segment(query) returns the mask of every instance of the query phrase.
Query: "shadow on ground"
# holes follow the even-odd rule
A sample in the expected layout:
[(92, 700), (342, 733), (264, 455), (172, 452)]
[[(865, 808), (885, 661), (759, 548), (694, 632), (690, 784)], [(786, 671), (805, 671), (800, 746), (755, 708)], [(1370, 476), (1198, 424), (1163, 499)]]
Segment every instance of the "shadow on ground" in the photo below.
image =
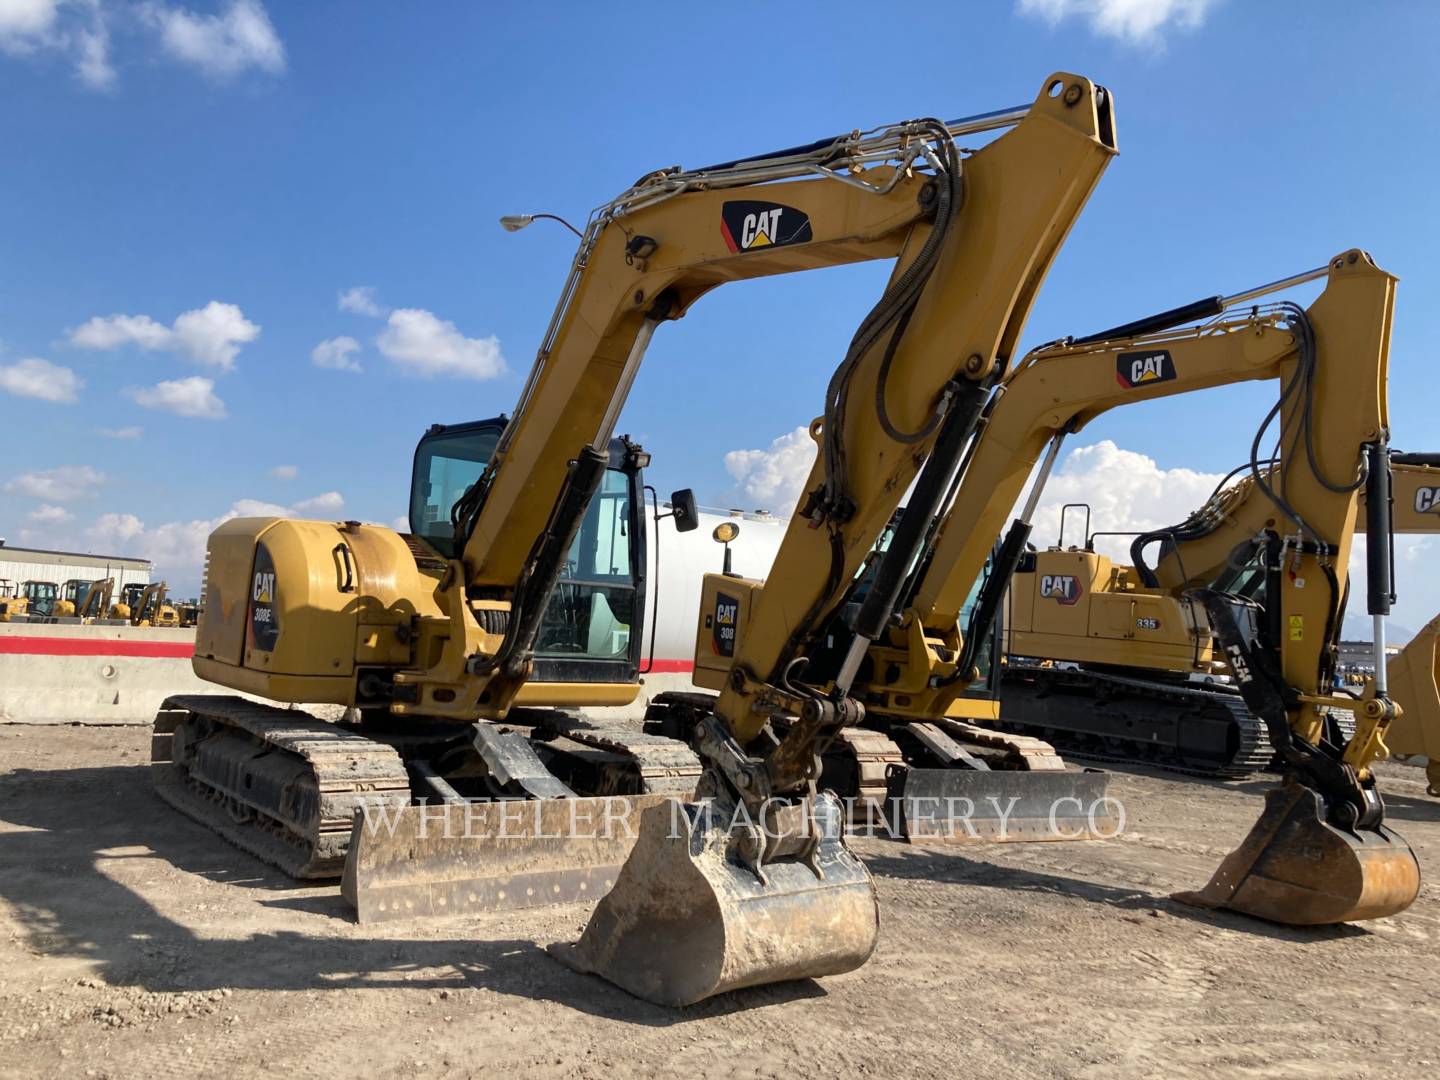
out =
[(1044, 893), (1135, 912), (1162, 911), (1166, 914), (1203, 924), (1272, 939), (1302, 943), (1317, 943), (1369, 935), (1369, 930), (1352, 924), (1315, 927), (1297, 927), (1271, 923), (1233, 912), (1200, 908), (1174, 900), (1170, 895), (1108, 885), (1100, 882), (971, 859), (948, 850), (897, 847), (882, 854), (866, 854), (865, 863), (876, 876), (975, 886), (1013, 892)]
[[(23, 926), (24, 945), (37, 954), (92, 962), (107, 983), (163, 993), (217, 989), (308, 990), (367, 988), (454, 989), (473, 987), (563, 1004), (594, 1015), (647, 1026), (664, 1026), (826, 995), (814, 980), (739, 991), (678, 1011), (642, 1003), (594, 976), (577, 974), (546, 955), (540, 942), (510, 938), (411, 939), (357, 936), (353, 925), (336, 934), (265, 930), (229, 938), (205, 936), (171, 918), (106, 870), (125, 860), (158, 858), (182, 871), (233, 887), (258, 890), (262, 907), (295, 912), (297, 926), (319, 916), (349, 919), (336, 885), (303, 888), (166, 806), (151, 790), (148, 766), (118, 766), (63, 770), (16, 770), (0, 776), (0, 822), (18, 829), (0, 832), (0, 893)], [(192, 923), (202, 922), (205, 912), (186, 912)]]

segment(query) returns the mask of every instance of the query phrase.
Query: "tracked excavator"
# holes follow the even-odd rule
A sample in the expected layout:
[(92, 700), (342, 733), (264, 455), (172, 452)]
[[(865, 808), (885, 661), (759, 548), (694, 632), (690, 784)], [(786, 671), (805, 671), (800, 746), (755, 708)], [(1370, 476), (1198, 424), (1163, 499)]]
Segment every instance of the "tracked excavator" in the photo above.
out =
[[(236, 519), (213, 534), (194, 667), (206, 679), (279, 703), (333, 703), (359, 711), (358, 725), (324, 724), (297, 711), (205, 696), (170, 699), (157, 720), (154, 757), (161, 792), (218, 828), (246, 831), (249, 846), (281, 848), (301, 872), (335, 852), (334, 837), (421, 792), (444, 796), (443, 811), (487, 809), (462, 788), (491, 792), (496, 817), (518, 806), (532, 861), (497, 873), (487, 898), (502, 904), (591, 882), (545, 859), (574, 860), (576, 844), (551, 828), (597, 791), (587, 748), (624, 757), (629, 749), (569, 728), (561, 736), (580, 746), (569, 773), (536, 766), (542, 735), (522, 732), (548, 606), (587, 549), (583, 524), (611, 470), (614, 427), (653, 333), (724, 282), (877, 259), (895, 260), (889, 284), (833, 375), (819, 425), (824, 448), (804, 510), (789, 527), (767, 589), (755, 594), (729, 684), (704, 720), (698, 802), (618, 791), (622, 821), (640, 820), (633, 854), (609, 895), (619, 904), (659, 905), (659, 921), (611, 906), (613, 949), (595, 925), (568, 958), (657, 1001), (687, 1002), (738, 986), (850, 970), (870, 955), (879, 925), (870, 876), (844, 843), (837, 799), (817, 789), (819, 753), (864, 710), (848, 693), (867, 645), (881, 634), (900, 574), (951, 472), (1013, 350), (1041, 280), (1116, 147), (1109, 95), (1081, 76), (1053, 75), (1032, 105), (953, 122), (919, 119), (696, 169), (655, 171), (592, 214), (537, 360), (480, 478), (451, 507), (442, 544), (359, 524)], [(912, 480), (929, 495), (910, 504), (885, 555), (867, 619), (827, 693), (798, 681), (804, 661)], [(963, 152), (957, 140), (1000, 131), (981, 149)], [(655, 859), (675, 865), (634, 887)], [(665, 750), (695, 760), (686, 744), (664, 739)], [(729, 812), (750, 816), (750, 828), (729, 829)], [(454, 898), (485, 903), (475, 888)], [(427, 739), (457, 753), (426, 752)]]
[(59, 617), (76, 618), (87, 621), (105, 618), (110, 608), (115, 582), (113, 578), (91, 580), (71, 579), (64, 583), (62, 598), (57, 605), (55, 613)]
[[(1261, 572), (1261, 541), (1277, 527), (1277, 509), (1270, 493), (1282, 482), (1281, 463), (1266, 461), (1240, 467), (1222, 479), (1206, 503), (1177, 526), (1135, 534), (1130, 549), (1132, 565), (1118, 565), (1095, 549), (1095, 538), (1114, 534), (1089, 532), (1088, 508), (1083, 503), (1064, 508), (1086, 510), (1085, 536), (1081, 545), (1065, 546), (1063, 510), (1060, 542), (1046, 550), (1027, 554), (1011, 586), (1001, 685), (1003, 729), (1043, 736), (1072, 757), (1143, 764), (1195, 775), (1239, 778), (1271, 766), (1284, 769), (1261, 719), (1251, 711), (1230, 675), (1224, 655), (1195, 589), (1229, 590), (1263, 604), (1267, 577)], [(1390, 453), (1395, 499), (1392, 532), (1440, 532), (1440, 514), (1414, 509), (1440, 481), (1431, 455)], [(1405, 715), (1391, 727), (1391, 737), (1408, 738), (1420, 719), (1399, 696)], [(1334, 709), (1335, 741), (1345, 742), (1354, 731), (1352, 714)], [(1368, 513), (1364, 487), (1359, 490), (1361, 517)], [(1341, 621), (1330, 628), (1338, 639)]]

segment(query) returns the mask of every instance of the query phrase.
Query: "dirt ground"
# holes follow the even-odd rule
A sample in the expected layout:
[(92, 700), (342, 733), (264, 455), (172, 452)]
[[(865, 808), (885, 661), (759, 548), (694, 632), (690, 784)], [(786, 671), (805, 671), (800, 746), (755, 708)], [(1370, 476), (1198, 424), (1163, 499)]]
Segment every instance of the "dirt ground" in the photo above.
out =
[[(857, 845), (877, 879), (883, 917), (880, 947), (868, 965), (847, 976), (740, 992), (676, 1013), (647, 1005), (547, 957), (544, 944), (577, 935), (589, 911), (581, 904), (522, 913), (362, 928), (349, 921), (336, 887), (298, 887), (169, 809), (149, 791), (147, 733), (134, 728), (0, 728), (0, 1076), (656, 1076), (1281, 1077), (1422, 1076), (1440, 1067), (1439, 973), (1440, 893), (1432, 883), (1402, 916), (1357, 927), (1301, 931), (1187, 909), (1167, 899), (1169, 891), (1200, 884), (1258, 813), (1264, 782), (1212, 783), (1142, 772), (1115, 772), (1110, 789), (1126, 803), (1127, 833), (1110, 842), (925, 849), (872, 840)], [(1440, 865), (1440, 801), (1425, 797), (1418, 771), (1394, 764), (1384, 769), (1392, 822), (1414, 845), (1423, 867)]]

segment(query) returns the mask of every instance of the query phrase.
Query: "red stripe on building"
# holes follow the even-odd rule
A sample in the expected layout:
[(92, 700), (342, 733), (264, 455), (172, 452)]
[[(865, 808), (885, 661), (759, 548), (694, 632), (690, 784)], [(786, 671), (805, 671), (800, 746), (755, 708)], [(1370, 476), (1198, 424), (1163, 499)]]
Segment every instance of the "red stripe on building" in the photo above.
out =
[(190, 659), (194, 651), (194, 642), (170, 641), (12, 636), (0, 636), (0, 654), (48, 656), (113, 656)]

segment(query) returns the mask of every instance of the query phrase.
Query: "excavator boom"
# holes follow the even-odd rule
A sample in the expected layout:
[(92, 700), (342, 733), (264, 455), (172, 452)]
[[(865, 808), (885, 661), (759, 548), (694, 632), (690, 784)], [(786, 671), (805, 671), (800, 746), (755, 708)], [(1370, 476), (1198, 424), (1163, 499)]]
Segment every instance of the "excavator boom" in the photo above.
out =
[[(1043, 276), (1115, 149), (1108, 95), (1082, 78), (1057, 74), (1012, 131), (965, 157), (952, 140), (964, 126), (919, 122), (902, 133), (919, 165), (889, 190), (915, 200), (893, 238), (897, 262), (881, 299), (862, 323), (830, 381), (823, 415), (810, 426), (819, 453), (766, 583), (706, 583), (704, 616), (731, 659), (729, 681), (697, 726), (696, 743), (707, 765), (699, 804), (685, 807), (680, 829), (670, 808), (646, 811), (634, 851), (577, 944), (555, 947), (557, 956), (655, 1002), (678, 1005), (758, 982), (838, 973), (864, 963), (879, 931), (875, 895), (867, 870), (843, 844), (844, 816), (833, 795), (816, 793), (820, 755), (842, 730), (862, 721), (865, 705), (850, 693), (866, 651), (885, 632), (905, 574), (978, 422), (993, 383), (1003, 375)], [(853, 580), (912, 482), (913, 490), (850, 631), (847, 654), (833, 678), (818, 680), (806, 672)], [(823, 255), (840, 221), (809, 202), (810, 181), (793, 181), (776, 193), (775, 212), (805, 211), (805, 240), (790, 254), (765, 249), (749, 257), (784, 269), (814, 243)], [(721, 238), (737, 257), (747, 241), (726, 219), (726, 193), (692, 189), (715, 178), (706, 171), (671, 178), (678, 191), (660, 210), (692, 198), (724, 226)], [(682, 307), (713, 281), (714, 268), (700, 274), (667, 272), (657, 285)], [(725, 169), (773, 168), (774, 157)], [(636, 212), (633, 233), (657, 237)], [(643, 341), (655, 307), (629, 342)], [(875, 210), (873, 191), (854, 208)], [(745, 634), (723, 633), (737, 627), (743, 605)], [(750, 199), (746, 213), (768, 205)]]

